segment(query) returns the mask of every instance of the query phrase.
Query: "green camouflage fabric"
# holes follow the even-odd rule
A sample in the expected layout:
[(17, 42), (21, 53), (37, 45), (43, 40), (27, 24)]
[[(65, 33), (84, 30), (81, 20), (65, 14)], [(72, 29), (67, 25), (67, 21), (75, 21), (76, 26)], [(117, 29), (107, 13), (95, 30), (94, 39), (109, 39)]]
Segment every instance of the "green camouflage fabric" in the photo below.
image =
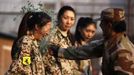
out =
[(45, 74), (44, 70), (44, 66), (41, 54), (39, 51), (39, 42), (38, 44), (37, 40), (35, 40), (33, 35), (27, 35), (19, 39), (17, 44), (18, 48), (19, 50), (20, 48), (20, 53), (18, 59), (12, 61), (12, 62), (9, 69), (6, 73), (5, 75), (45, 75), (44, 72)]
[[(103, 47), (103, 43), (100, 41), (98, 41), (95, 43), (96, 42), (90, 43), (89, 44), (78, 48), (72, 47), (68, 48), (64, 50), (64, 48), (61, 48), (59, 51), (58, 56), (63, 58), (72, 59), (87, 59), (91, 58), (100, 57), (102, 56), (103, 58), (102, 67), (102, 71), (103, 75), (134, 75), (134, 46), (132, 42), (130, 41), (126, 35), (121, 35), (123, 36), (118, 36), (118, 38), (116, 37), (115, 39), (114, 37), (106, 42), (104, 45), (104, 50)], [(80, 51), (77, 51), (78, 50)]]
[[(49, 53), (49, 49), (48, 52), (43, 55), (43, 59), (45, 64), (45, 71), (47, 75), (76, 75), (74, 73), (74, 69), (77, 68), (76, 64), (74, 60), (70, 60), (58, 58), (56, 58)], [(62, 48), (66, 48), (70, 46), (72, 46), (71, 41), (70, 41), (68, 36), (64, 35), (61, 30), (57, 27), (56, 26), (55, 33), (51, 38), (50, 40), (50, 44), (54, 44), (60, 46)]]

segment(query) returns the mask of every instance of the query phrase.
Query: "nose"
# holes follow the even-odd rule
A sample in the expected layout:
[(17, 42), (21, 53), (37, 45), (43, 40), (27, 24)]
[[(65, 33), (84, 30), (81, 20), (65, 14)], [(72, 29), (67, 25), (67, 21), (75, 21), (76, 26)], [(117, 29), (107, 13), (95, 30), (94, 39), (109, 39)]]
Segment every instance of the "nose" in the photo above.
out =
[(45, 35), (48, 35), (50, 33), (48, 32), (47, 31)]
[(50, 31), (50, 29), (46, 31), (46, 35), (48, 35)]
[(91, 31), (88, 35), (89, 39), (90, 38), (92, 37), (92, 33)]
[(45, 31), (44, 36), (49, 35), (50, 31), (50, 29), (49, 29)]
[(68, 18), (67, 23), (70, 24), (71, 22), (70, 18), (69, 20)]

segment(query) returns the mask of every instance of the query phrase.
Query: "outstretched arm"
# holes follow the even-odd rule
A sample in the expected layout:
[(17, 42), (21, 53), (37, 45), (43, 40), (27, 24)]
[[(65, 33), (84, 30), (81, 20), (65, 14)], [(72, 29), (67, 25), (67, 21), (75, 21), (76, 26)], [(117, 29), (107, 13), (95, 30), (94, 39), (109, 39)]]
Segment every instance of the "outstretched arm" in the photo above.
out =
[(58, 57), (69, 59), (74, 60), (83, 60), (91, 58), (100, 57), (101, 57), (104, 49), (104, 46), (102, 41), (95, 41), (97, 42), (92, 42), (86, 45), (84, 45), (80, 47), (74, 47), (64, 48), (60, 48), (58, 53)]

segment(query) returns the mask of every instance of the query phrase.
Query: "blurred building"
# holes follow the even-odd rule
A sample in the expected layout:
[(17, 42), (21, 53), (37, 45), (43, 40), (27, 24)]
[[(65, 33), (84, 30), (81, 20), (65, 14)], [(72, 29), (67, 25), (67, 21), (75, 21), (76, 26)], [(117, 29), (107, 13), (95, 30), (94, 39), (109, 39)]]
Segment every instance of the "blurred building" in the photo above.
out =
[[(22, 7), (26, 5), (27, 3), (27, 1), (29, 1), (36, 6), (39, 3), (41, 3), (45, 5), (46, 7), (51, 9), (54, 10), (55, 15), (56, 15), (61, 6), (65, 5), (69, 5), (73, 7), (76, 11), (77, 15), (77, 19), (81, 16), (86, 16), (94, 18), (98, 18), (100, 14), (101, 11), (106, 8), (111, 7), (116, 7), (125, 9), (127, 13), (126, 14), (127, 20), (126, 20), (128, 25), (127, 28), (128, 29), (127, 33), (133, 42), (134, 42), (134, 20), (134, 0), (0, 0), (0, 75), (3, 75), (7, 70), (11, 62), (11, 57), (10, 53), (13, 41), (16, 37), (19, 25), (23, 15), (24, 14), (20, 12)], [(98, 24), (98, 28), (97, 35), (99, 35), (101, 34), (101, 30)], [(75, 28), (75, 26), (74, 26), (71, 31), (74, 32)], [(99, 25), (99, 22), (98, 23)]]

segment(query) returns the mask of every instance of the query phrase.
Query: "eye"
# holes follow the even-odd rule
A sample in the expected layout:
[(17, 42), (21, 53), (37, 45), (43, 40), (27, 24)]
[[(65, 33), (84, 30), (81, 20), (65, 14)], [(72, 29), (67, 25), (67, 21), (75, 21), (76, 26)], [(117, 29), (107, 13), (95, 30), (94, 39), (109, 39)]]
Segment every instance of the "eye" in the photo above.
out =
[(76, 19), (72, 18), (71, 18), (72, 21)]
[(68, 19), (68, 17), (66, 16), (62, 17), (65, 19)]

